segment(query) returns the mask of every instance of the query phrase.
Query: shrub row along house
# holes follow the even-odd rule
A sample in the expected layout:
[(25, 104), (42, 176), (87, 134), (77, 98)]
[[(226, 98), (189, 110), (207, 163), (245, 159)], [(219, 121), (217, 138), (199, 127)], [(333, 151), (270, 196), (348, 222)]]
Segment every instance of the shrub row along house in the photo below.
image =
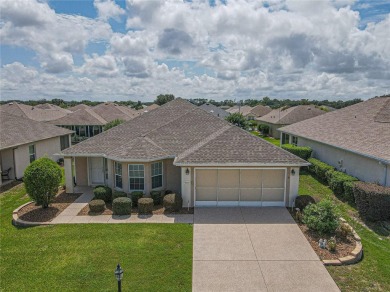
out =
[(73, 132), (69, 130), (45, 123), (31, 120), (25, 117), (10, 114), (0, 110), (0, 156), (1, 176), (0, 185), (5, 181), (22, 178), (25, 169), (30, 163), (36, 159), (46, 155), (53, 160), (59, 159), (54, 154), (59, 152), (70, 146), (70, 136)]
[(338, 169), (363, 181), (378, 183), (385, 186), (390, 186), (390, 96), (384, 97), (377, 97), (351, 106), (310, 119), (296, 123), (279, 129), (285, 142), (301, 146), (308, 146), (312, 148), (314, 157)]
[(206, 205), (221, 206), (225, 205), (240, 206), (291, 206), (298, 193), (299, 175), (299, 167), (309, 165), (306, 161), (247, 132), (229, 123), (182, 99), (176, 99), (156, 109), (62, 151), (65, 161), (66, 185), (68, 193), (74, 190), (72, 168), (73, 161), (75, 166), (75, 180), (78, 186), (106, 185), (112, 188), (126, 192), (141, 191), (148, 195), (153, 190), (168, 189), (182, 195), (184, 206), (199, 206)]

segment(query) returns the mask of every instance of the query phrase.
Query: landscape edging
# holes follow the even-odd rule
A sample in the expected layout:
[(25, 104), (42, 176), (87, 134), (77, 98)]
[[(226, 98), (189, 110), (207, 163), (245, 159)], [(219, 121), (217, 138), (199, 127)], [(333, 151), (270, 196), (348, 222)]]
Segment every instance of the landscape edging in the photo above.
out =
[(12, 223), (14, 226), (27, 227), (39, 226), (46, 225), (50, 225), (53, 223), (49, 222), (35, 222), (25, 221), (19, 218), (18, 213), (22, 208), (30, 204), (34, 203), (34, 201), (30, 201), (20, 206), (12, 212)]
[(363, 255), (363, 245), (362, 247), (361, 239), (354, 229), (348, 224), (344, 218), (339, 218), (341, 219), (339, 220), (348, 226), (352, 229), (353, 236), (356, 242), (356, 244), (355, 249), (346, 256), (335, 260), (322, 260), (323, 264), (326, 266), (336, 266), (354, 264), (360, 261)]

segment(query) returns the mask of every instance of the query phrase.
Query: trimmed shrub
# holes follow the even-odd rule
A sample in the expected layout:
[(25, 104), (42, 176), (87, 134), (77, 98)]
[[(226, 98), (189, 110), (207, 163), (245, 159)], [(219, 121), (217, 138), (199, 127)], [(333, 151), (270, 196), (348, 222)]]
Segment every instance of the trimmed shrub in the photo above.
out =
[(337, 228), (336, 232), (339, 236), (343, 238), (347, 238), (348, 236), (352, 236), (353, 234), (352, 228), (347, 224), (345, 223), (341, 223), (339, 227)]
[(337, 170), (332, 169), (334, 170), (328, 170), (325, 174), (326, 181), (328, 184), (329, 186), (329, 183), (333, 175), (336, 171)]
[(315, 201), (313, 197), (309, 195), (299, 195), (295, 200), (295, 207), (300, 209), (300, 211), (302, 211), (310, 204), (315, 204)]
[(124, 197), (120, 197), (113, 200), (112, 209), (114, 215), (130, 215), (131, 213), (132, 205), (132, 201), (130, 198)]
[(334, 233), (337, 228), (338, 228), (339, 224), (338, 215), (335, 208), (334, 204), (329, 200), (323, 200), (315, 204), (311, 204), (306, 207), (303, 211), (303, 223), (305, 223), (309, 229), (319, 232), (321, 234), (327, 234)]
[(282, 146), (282, 150), (283, 149), (305, 160), (307, 160), (310, 158), (312, 151), (313, 150), (309, 147), (300, 147), (290, 144), (283, 144)]
[(336, 171), (334, 171), (330, 179), (329, 184), (330, 189), (334, 192), (334, 194), (344, 199), (346, 199), (344, 196), (344, 185), (347, 181), (348, 182), (358, 181), (358, 179), (342, 172)]
[(100, 213), (104, 211), (105, 209), (105, 202), (102, 200), (100, 199), (96, 199), (89, 202), (89, 208), (91, 212), (96, 213)]
[(308, 160), (311, 164), (308, 168), (309, 171), (314, 174), (319, 178), (327, 182), (326, 172), (329, 171), (334, 171), (334, 167), (323, 162), (317, 159), (313, 158), (309, 158)]
[(143, 197), (144, 193), (141, 191), (134, 191), (130, 194), (133, 206), (136, 207), (138, 203), (138, 200)]
[(126, 193), (121, 191), (114, 191), (112, 195), (112, 200), (113, 200), (120, 197), (128, 197)]
[(173, 191), (169, 190), (165, 190), (164, 196), (165, 195), (175, 193)]
[(95, 188), (94, 189), (93, 191), (94, 195), (94, 199), (99, 199), (105, 201), (106, 203), (111, 201), (112, 197), (112, 190), (108, 187), (104, 186), (100, 186)]
[(343, 198), (348, 201), (348, 202), (352, 204), (356, 202), (355, 201), (353, 190), (353, 187), (356, 182), (357, 181), (346, 181), (343, 186), (344, 188), (344, 193)]
[(154, 204), (157, 205), (162, 204), (163, 198), (165, 191), (151, 191), (150, 195), (153, 200)]
[(181, 196), (181, 195), (173, 193), (170, 194), (166, 195), (165, 195), (163, 199), (163, 205), (166, 211), (171, 212), (176, 212), (180, 210), (182, 208), (183, 200)]
[(386, 187), (371, 183), (361, 182), (356, 182), (353, 187), (353, 189), (356, 205), (359, 212), (360, 216), (365, 218), (371, 221), (377, 221), (386, 220), (390, 219), (390, 187)]
[(25, 169), (24, 174), (23, 181), (24, 181), (27, 193), (32, 200), (35, 201), (38, 206), (42, 206), (43, 208), (47, 208), (57, 193), (62, 177), (62, 173), (61, 169), (56, 162), (46, 157), (41, 157), (43, 158), (38, 159), (33, 162)]
[(152, 213), (154, 204), (153, 203), (153, 199), (151, 198), (140, 198), (138, 201), (138, 210), (139, 214), (148, 214)]
[(264, 124), (259, 124), (257, 128), (258, 128), (258, 131), (262, 133), (264, 135), (268, 135), (270, 131), (270, 127), (268, 125)]

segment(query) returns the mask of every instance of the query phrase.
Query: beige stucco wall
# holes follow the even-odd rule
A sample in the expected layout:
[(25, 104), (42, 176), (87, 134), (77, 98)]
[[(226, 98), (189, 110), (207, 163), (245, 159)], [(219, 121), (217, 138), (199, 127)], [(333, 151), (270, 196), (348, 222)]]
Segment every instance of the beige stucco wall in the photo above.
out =
[(59, 157), (54, 155), (60, 153), (61, 149), (60, 148), (60, 137), (55, 137), (48, 139), (39, 141), (32, 143), (19, 146), (15, 150), (15, 166), (16, 178), (22, 178), (24, 173), (25, 168), (30, 164), (29, 151), (29, 145), (35, 145), (36, 159), (40, 158), (44, 156), (47, 156), (53, 160), (57, 161)]
[(173, 159), (169, 159), (171, 160), (165, 160), (164, 162), (167, 168), (166, 171), (167, 175), (166, 176), (166, 184), (165, 188), (172, 191), (176, 193), (181, 193), (181, 168), (173, 165)]
[[(351, 152), (313, 141), (304, 138), (298, 137), (298, 146), (308, 146), (312, 148), (313, 152), (312, 156), (322, 161), (335, 167), (339, 170), (344, 171), (348, 174), (354, 176), (363, 181), (372, 182), (377, 182), (384, 185), (386, 180), (386, 185), (390, 186), (389, 166), (388, 166), (387, 180), (385, 170), (386, 166), (373, 159), (362, 156)], [(338, 162), (342, 160), (342, 165), (340, 166)]]
[(76, 182), (77, 186), (88, 186), (88, 169), (87, 158), (85, 157), (75, 157), (75, 172)]

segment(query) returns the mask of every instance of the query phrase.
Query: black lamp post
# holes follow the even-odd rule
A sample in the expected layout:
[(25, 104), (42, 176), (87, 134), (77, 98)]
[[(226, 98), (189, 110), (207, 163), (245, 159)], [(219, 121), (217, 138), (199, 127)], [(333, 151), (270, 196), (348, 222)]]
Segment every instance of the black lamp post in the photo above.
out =
[(123, 271), (120, 265), (121, 264), (118, 264), (114, 273), (116, 278), (118, 282), (118, 292), (121, 292), (121, 281), (123, 277)]

